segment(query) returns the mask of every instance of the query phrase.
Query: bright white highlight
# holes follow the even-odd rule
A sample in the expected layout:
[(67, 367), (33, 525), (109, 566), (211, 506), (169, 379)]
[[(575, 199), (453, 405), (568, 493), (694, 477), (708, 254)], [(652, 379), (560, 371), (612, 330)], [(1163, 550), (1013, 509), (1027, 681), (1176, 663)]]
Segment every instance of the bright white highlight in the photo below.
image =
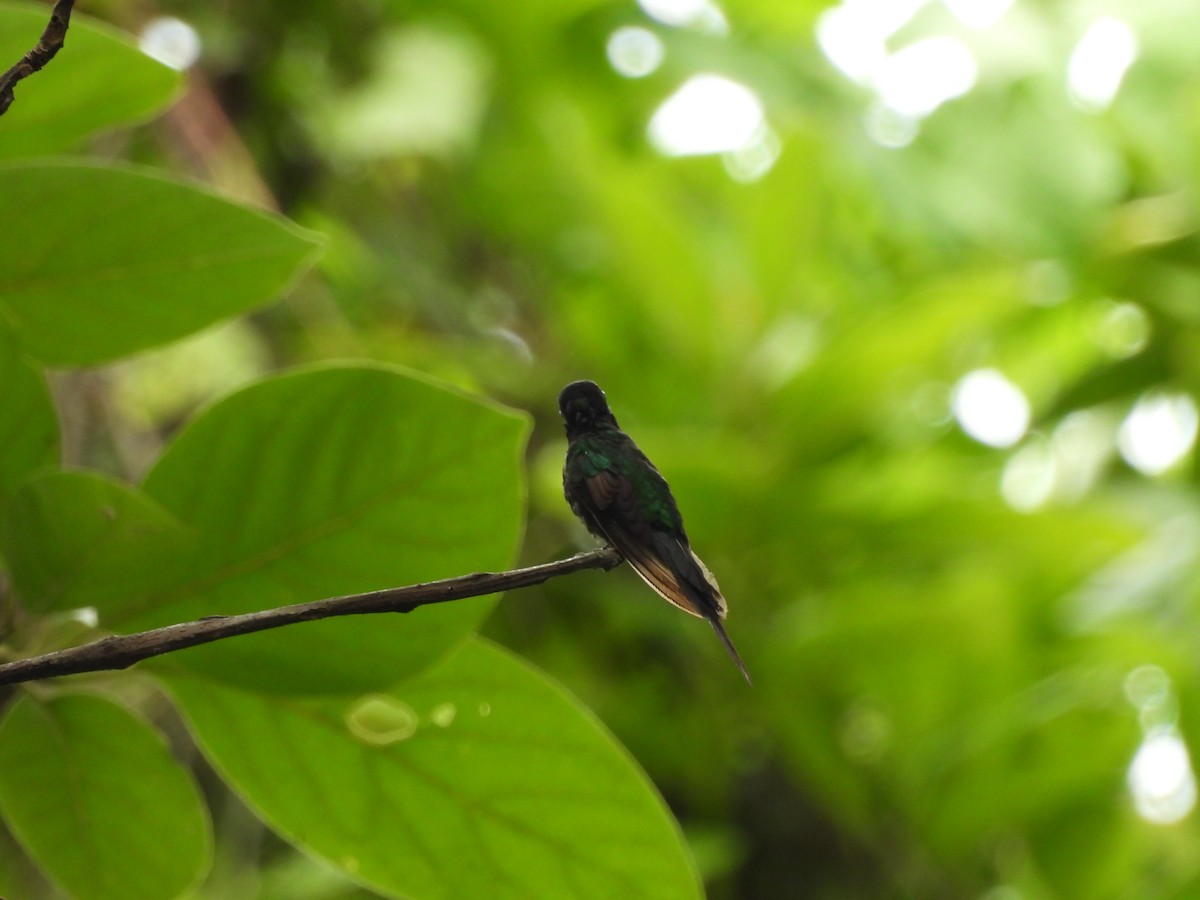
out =
[[(911, 21), (929, 0), (844, 0), (819, 16), (814, 29), (817, 42), (829, 62), (851, 80), (873, 89), (876, 99), (866, 111), (863, 122), (867, 134), (879, 145), (892, 148), (904, 147), (916, 138), (921, 120), (934, 112), (939, 106), (972, 90), (978, 79), (978, 65), (970, 49), (959, 39), (943, 35), (926, 38), (890, 53), (887, 40)], [(943, 0), (952, 13), (968, 26), (982, 28), (994, 24), (1011, 7), (1013, 0)]]
[(198, 60), (201, 50), (201, 42), (198, 34), (189, 24), (177, 18), (169, 17), (159, 17), (149, 22), (143, 30), (139, 38), (139, 50), (174, 70), (187, 70)]
[(97, 628), (99, 624), (99, 616), (96, 607), (82, 607), (71, 611), (70, 618), (88, 628)]
[(902, 49), (885, 60), (875, 76), (875, 86), (881, 100), (885, 105), (903, 116), (919, 119), (927, 116), (945, 102), (967, 93), (976, 83), (979, 68), (969, 49), (960, 41), (954, 38), (940, 36), (924, 39)]
[(887, 57), (886, 40), (907, 23), (929, 0), (845, 0), (840, 5), (827, 10), (820, 15), (816, 24), (816, 35), (819, 46), (832, 64), (852, 80), (862, 83), (868, 83)]
[(969, 27), (980, 29), (988, 28), (998, 22), (1012, 5), (1013, 0), (944, 0), (945, 5), (958, 20)]
[(1138, 749), (1130, 765), (1127, 776), (1127, 783), (1137, 811), (1146, 820), (1158, 824), (1170, 824), (1180, 821), (1193, 810), (1196, 800), (1196, 783), (1187, 748), (1181, 737), (1172, 729), (1164, 729), (1148, 735)]
[(1031, 413), (1029, 403), (1021, 390), (996, 369), (983, 369), (968, 373), (956, 384), (952, 395), (951, 406), (954, 414), (964, 432), (981, 443), (998, 448), (1011, 446), (1022, 438), (1029, 426)]
[(1120, 427), (1117, 438), (1118, 449), (1128, 464), (1147, 475), (1160, 475), (1178, 462), (1193, 446), (1197, 434), (1198, 414), (1194, 401), (1186, 394), (1148, 394), (1139, 399)]
[(864, 29), (845, 5), (826, 10), (816, 22), (816, 35), (819, 46), (828, 60), (847, 77), (859, 83), (867, 82), (885, 59), (887, 53), (884, 39), (873, 29)]
[(638, 0), (640, 6), (647, 15), (664, 24), (675, 27), (694, 27), (710, 33), (725, 34), (728, 29), (728, 23), (720, 9), (710, 0)]
[(663, 43), (659, 36), (646, 28), (628, 26), (617, 29), (610, 35), (606, 47), (607, 57), (614, 70), (627, 78), (640, 78), (649, 75), (658, 69), (664, 58), (665, 52)]
[(662, 103), (653, 115), (648, 127), (649, 138), (657, 150), (667, 156), (701, 155), (739, 151), (751, 146), (766, 128), (764, 109), (756, 94), (744, 86), (721, 76), (705, 74), (692, 77)]
[(1126, 72), (1138, 56), (1138, 40), (1129, 25), (1117, 18), (1103, 17), (1090, 26), (1072, 52), (1068, 65), (1067, 80), (1069, 93), (1073, 101), (1085, 110), (1096, 112), (1106, 109), (1116, 96)]

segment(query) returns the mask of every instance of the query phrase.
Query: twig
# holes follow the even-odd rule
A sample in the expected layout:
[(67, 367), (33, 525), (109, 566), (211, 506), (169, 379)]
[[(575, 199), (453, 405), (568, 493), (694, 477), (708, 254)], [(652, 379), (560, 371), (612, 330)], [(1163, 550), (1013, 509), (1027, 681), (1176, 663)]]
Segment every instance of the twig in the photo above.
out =
[(0, 665), (0, 685), (86, 672), (124, 669), (141, 660), (209, 642), (298, 623), (339, 616), (387, 612), (409, 612), (424, 605), (489, 594), (535, 585), (556, 577), (587, 569), (613, 569), (623, 558), (613, 548), (603, 548), (545, 564), (498, 573), (478, 573), (432, 582), (308, 602), (234, 616), (215, 616), (126, 635), (112, 635), (90, 643)]
[(14, 87), (17, 82), (42, 69), (56, 54), (63, 46), (75, 0), (57, 0), (53, 8), (49, 22), (35, 47), (29, 51), (13, 66), (0, 76), (0, 116), (7, 112), (14, 100)]

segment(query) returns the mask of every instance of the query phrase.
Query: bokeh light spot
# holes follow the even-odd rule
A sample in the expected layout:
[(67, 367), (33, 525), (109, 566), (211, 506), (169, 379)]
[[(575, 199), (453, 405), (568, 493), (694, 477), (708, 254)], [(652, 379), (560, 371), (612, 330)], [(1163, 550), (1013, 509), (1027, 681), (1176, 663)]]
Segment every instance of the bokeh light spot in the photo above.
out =
[(742, 150), (754, 142), (766, 125), (762, 103), (754, 92), (738, 83), (719, 75), (703, 74), (691, 78), (661, 104), (652, 117), (648, 128), (649, 138), (657, 150), (667, 156), (715, 154)]
[(1137, 750), (1128, 770), (1127, 781), (1137, 812), (1145, 819), (1156, 824), (1169, 824), (1180, 821), (1190, 813), (1196, 802), (1196, 784), (1186, 744), (1173, 729), (1165, 729), (1147, 736)]
[(851, 80), (862, 83), (867, 82), (887, 57), (885, 38), (876, 28), (866, 27), (852, 5), (841, 5), (827, 10), (820, 15), (816, 24), (816, 37), (819, 46), (829, 62)]
[(709, 0), (638, 0), (640, 6), (647, 15), (664, 24), (675, 27), (689, 27), (710, 33), (723, 34), (728, 31), (728, 23), (720, 8)]
[(1044, 440), (1038, 440), (1029, 443), (1014, 453), (1005, 466), (1001, 478), (1001, 493), (1006, 502), (1014, 509), (1024, 512), (1032, 511), (1041, 506), (1053, 496), (1057, 483), (1058, 467), (1056, 457), (1050, 444)]
[(1169, 469), (1190, 450), (1196, 438), (1198, 421), (1197, 406), (1187, 394), (1151, 393), (1140, 398), (1121, 425), (1117, 437), (1118, 450), (1128, 464), (1147, 475), (1158, 475)]
[(1144, 349), (1149, 338), (1151, 326), (1150, 319), (1144, 309), (1136, 303), (1107, 301), (1103, 314), (1095, 329), (1095, 338), (1100, 347), (1114, 358), (1124, 358), (1134, 355)]
[(1088, 410), (1076, 410), (1063, 418), (1054, 431), (1051, 442), (1056, 462), (1055, 497), (1070, 501), (1082, 498), (1097, 482), (1115, 450), (1114, 441), (1116, 422), (1111, 416)]
[(952, 410), (963, 431), (978, 442), (995, 447), (1008, 447), (1020, 440), (1029, 426), (1031, 414), (1029, 403), (1019, 388), (996, 369), (981, 369), (969, 373), (958, 381), (952, 395)]
[(430, 714), (430, 718), (433, 723), (442, 728), (447, 728), (452, 724), (457, 714), (457, 708), (455, 704), (451, 702), (444, 702), (434, 707)]
[(900, 112), (882, 103), (876, 102), (869, 107), (864, 115), (863, 124), (868, 137), (881, 146), (894, 149), (904, 147), (912, 143), (919, 132), (919, 121), (914, 117)]
[(766, 332), (758, 345), (747, 357), (747, 366), (758, 381), (772, 389), (776, 389), (787, 383), (812, 362), (820, 349), (820, 334), (815, 320), (799, 315), (790, 315), (785, 317)]
[(881, 708), (867, 700), (859, 700), (847, 709), (841, 719), (839, 730), (839, 739), (844, 753), (852, 760), (862, 763), (874, 763), (881, 759), (889, 747), (894, 729), (891, 720)]
[(1128, 702), (1139, 710), (1163, 704), (1171, 694), (1170, 678), (1159, 665), (1145, 664), (1137, 667), (1128, 673), (1124, 681), (1123, 689)]
[(845, 0), (841, 4), (826, 10), (818, 17), (815, 28), (817, 42), (827, 59), (847, 77), (861, 83), (868, 83), (887, 58), (886, 40), (908, 22), (929, 0)]
[(1127, 70), (1137, 58), (1139, 50), (1136, 36), (1128, 24), (1118, 18), (1102, 17), (1090, 26), (1073, 50), (1068, 63), (1067, 82), (1070, 98), (1079, 106), (1087, 111), (1098, 112), (1107, 108), (1116, 96)]
[(648, 29), (634, 26), (627, 26), (616, 29), (609, 37), (606, 47), (607, 57), (614, 70), (625, 77), (632, 78), (641, 78), (651, 74), (659, 68), (665, 56), (664, 44), (658, 35)]
[(160, 17), (152, 20), (144, 27), (139, 37), (139, 48), (143, 53), (173, 69), (182, 71), (191, 67), (199, 58), (201, 51), (201, 41), (199, 35), (191, 25), (177, 18), (171, 17)]
[(970, 50), (960, 41), (952, 37), (939, 36), (923, 39), (900, 50), (886, 58), (875, 76), (875, 87), (883, 104), (904, 116), (918, 119), (929, 115), (944, 103), (968, 92), (976, 83), (978, 66)]
[(759, 180), (771, 170), (778, 159), (782, 149), (782, 143), (778, 135), (765, 123), (745, 146), (724, 153), (722, 159), (727, 172), (736, 182), (751, 183)]
[(1114, 451), (1114, 437), (1117, 423), (1108, 415), (1089, 410), (1078, 410), (1065, 416), (1048, 439), (1036, 435), (1008, 459), (1001, 477), (1001, 495), (1012, 508), (1027, 512), (1040, 508), (1052, 500), (1069, 502), (1079, 500), (1095, 485)]

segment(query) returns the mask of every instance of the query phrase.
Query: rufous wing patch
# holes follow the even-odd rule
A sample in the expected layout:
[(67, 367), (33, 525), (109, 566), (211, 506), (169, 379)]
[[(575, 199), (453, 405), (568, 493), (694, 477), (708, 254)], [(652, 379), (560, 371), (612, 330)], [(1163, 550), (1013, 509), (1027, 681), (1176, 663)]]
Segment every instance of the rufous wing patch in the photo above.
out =
[(585, 483), (590, 497), (596, 509), (602, 511), (608, 510), (617, 494), (620, 487), (620, 478), (613, 472), (606, 470), (602, 470), (594, 476), (587, 478)]
[(687, 613), (703, 618), (704, 616), (680, 584), (675, 575), (661, 560), (644, 553), (626, 554), (622, 553), (641, 578), (663, 598)]

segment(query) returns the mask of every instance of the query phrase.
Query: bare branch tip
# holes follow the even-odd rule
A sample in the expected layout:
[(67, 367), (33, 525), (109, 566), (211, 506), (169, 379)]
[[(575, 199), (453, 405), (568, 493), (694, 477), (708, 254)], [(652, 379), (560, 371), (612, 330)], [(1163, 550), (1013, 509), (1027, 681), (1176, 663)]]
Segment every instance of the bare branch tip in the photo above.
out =
[(40, 70), (54, 57), (64, 44), (75, 0), (57, 0), (51, 13), (50, 19), (37, 44), (30, 50), (15, 64), (0, 76), (0, 115), (5, 114), (15, 100), (14, 88), (19, 81)]

